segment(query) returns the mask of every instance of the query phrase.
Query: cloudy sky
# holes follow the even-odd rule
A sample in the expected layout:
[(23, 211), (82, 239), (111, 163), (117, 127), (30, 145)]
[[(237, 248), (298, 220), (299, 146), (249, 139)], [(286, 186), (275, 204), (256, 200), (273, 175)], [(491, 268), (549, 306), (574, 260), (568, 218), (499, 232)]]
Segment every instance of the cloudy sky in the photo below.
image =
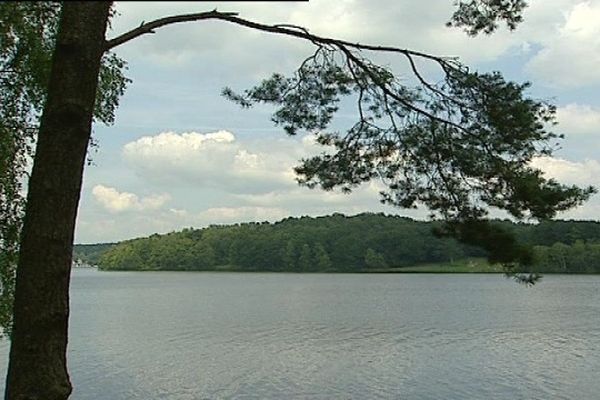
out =
[[(76, 236), (76, 243), (113, 241), (185, 228), (246, 221), (273, 221), (289, 216), (376, 211), (422, 217), (426, 212), (401, 210), (378, 204), (378, 182), (365, 185), (350, 195), (309, 189), (297, 186), (292, 169), (298, 160), (319, 150), (310, 136), (288, 137), (271, 123), (268, 106), (244, 110), (220, 96), (223, 86), (244, 90), (273, 72), (290, 72), (313, 51), (310, 45), (295, 40), (257, 32), (215, 20), (167, 27), (118, 47), (116, 52), (129, 63), (128, 75), (133, 81), (122, 100), (114, 126), (94, 126), (94, 136), (100, 147), (91, 156), (94, 164), (86, 168)], [(260, 22), (302, 25), (314, 33), (364, 43), (393, 45), (445, 56), (457, 56), (470, 67), (482, 71), (500, 70), (510, 80), (532, 82), (531, 96), (551, 100), (558, 106), (558, 131), (567, 135), (555, 157), (536, 160), (536, 166), (565, 183), (600, 185), (600, 0), (532, 0), (516, 33), (502, 30), (491, 36), (469, 38), (461, 31), (443, 26), (453, 12), (452, 0), (378, 0), (311, 0), (307, 2), (256, 2), (116, 3), (120, 15), (113, 20), (109, 38), (138, 26), (142, 22), (169, 15), (211, 10), (238, 11), (242, 17)], [(585, 205), (559, 217), (600, 220), (600, 195)], [(376, 56), (378, 62), (391, 66), (401, 65), (394, 55)], [(351, 113), (342, 113), (335, 123), (342, 127), (353, 121)]]

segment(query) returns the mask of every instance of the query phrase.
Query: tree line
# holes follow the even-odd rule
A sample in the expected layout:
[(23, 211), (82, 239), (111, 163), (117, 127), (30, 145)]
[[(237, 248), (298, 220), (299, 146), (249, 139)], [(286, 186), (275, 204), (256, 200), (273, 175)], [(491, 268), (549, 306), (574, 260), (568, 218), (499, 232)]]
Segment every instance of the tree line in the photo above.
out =
[(534, 247), (535, 259), (534, 269), (538, 272), (551, 273), (577, 273), (581, 274), (592, 273), (600, 273), (600, 242), (587, 242), (583, 240), (578, 240), (570, 245), (559, 242), (554, 243), (552, 246), (538, 246)]
[[(275, 271), (298, 272), (341, 272), (372, 271), (430, 263), (447, 263), (473, 257), (486, 257), (486, 252), (480, 248), (462, 244), (451, 238), (442, 238), (435, 235), (436, 222), (417, 221), (404, 217), (381, 214), (366, 213), (353, 216), (338, 214), (321, 217), (288, 218), (274, 223), (262, 222), (212, 226), (200, 229), (187, 229), (162, 235), (154, 234), (148, 237), (129, 240), (113, 244), (76, 245), (73, 259), (99, 266), (102, 270), (202, 270)], [(600, 223), (591, 221), (547, 221), (537, 224), (514, 223), (507, 221), (494, 221), (499, 226), (513, 233), (522, 244), (533, 247), (534, 261), (532, 272), (600, 273)]]

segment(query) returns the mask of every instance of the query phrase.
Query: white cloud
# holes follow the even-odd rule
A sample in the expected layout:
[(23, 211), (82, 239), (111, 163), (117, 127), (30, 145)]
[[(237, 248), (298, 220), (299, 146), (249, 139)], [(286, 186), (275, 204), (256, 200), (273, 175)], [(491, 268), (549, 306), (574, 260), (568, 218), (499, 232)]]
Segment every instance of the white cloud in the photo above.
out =
[(550, 35), (539, 40), (543, 47), (526, 65), (526, 69), (531, 73), (543, 79), (554, 86), (572, 88), (600, 84), (600, 78), (600, 34), (600, 1), (593, 1), (577, 2), (565, 16), (563, 23)]
[(164, 210), (161, 209), (152, 211), (142, 211), (131, 213), (95, 213), (84, 212), (77, 225), (76, 230), (77, 243), (93, 243), (119, 241), (139, 237), (147, 236), (154, 233), (165, 233), (177, 230), (181, 230), (185, 227), (196, 226), (195, 222), (190, 222), (186, 215), (174, 213), (170, 210)]
[(572, 9), (562, 30), (563, 33), (586, 40), (593, 37), (597, 37), (600, 32), (600, 4), (589, 1), (585, 1), (579, 3)]
[(272, 207), (258, 207), (243, 206), (239, 207), (222, 207), (210, 208), (200, 213), (196, 216), (197, 221), (206, 224), (208, 220), (211, 223), (229, 223), (261, 221), (275, 221), (284, 218), (289, 215), (289, 211), (285, 209)]
[(293, 187), (286, 190), (273, 191), (268, 193), (256, 194), (241, 194), (236, 197), (250, 204), (262, 206), (282, 206), (296, 208), (302, 208), (309, 210), (329, 209), (338, 206), (349, 206), (353, 204), (359, 206), (366, 204), (373, 206), (379, 198), (379, 192), (384, 189), (383, 185), (378, 181), (371, 181), (360, 186), (351, 193), (347, 194), (337, 190), (329, 191), (324, 191), (320, 189), (309, 189), (305, 187)]
[(126, 192), (119, 192), (114, 188), (101, 185), (97, 185), (92, 188), (92, 193), (95, 199), (107, 210), (114, 213), (133, 210), (137, 211), (156, 210), (162, 207), (170, 198), (170, 196), (166, 194), (154, 195), (148, 196), (141, 199), (135, 194)]
[(570, 134), (585, 135), (597, 135), (600, 141), (600, 108), (595, 108), (588, 105), (570, 104), (563, 107), (558, 108), (557, 113), (557, 118), (559, 122), (558, 130), (568, 135)]
[(186, 217), (190, 214), (184, 209), (170, 208), (169, 211), (171, 213), (174, 215), (181, 217)]
[(531, 165), (543, 171), (548, 178), (553, 178), (562, 183), (569, 184), (574, 184), (582, 186), (591, 185), (596, 185), (600, 186), (600, 163), (596, 160), (588, 159), (581, 162), (575, 162), (560, 158), (548, 157), (540, 157), (533, 160)]
[(289, 139), (275, 139), (271, 141), (255, 142), (239, 142), (232, 133), (225, 131), (204, 134), (195, 132), (183, 133), (166, 132), (151, 136), (146, 136), (126, 144), (123, 148), (123, 156), (139, 175), (158, 184), (174, 184), (178, 182), (182, 184), (218, 188), (235, 193), (264, 193), (279, 188), (296, 185), (293, 167), (299, 158), (306, 155), (315, 145), (309, 141)]

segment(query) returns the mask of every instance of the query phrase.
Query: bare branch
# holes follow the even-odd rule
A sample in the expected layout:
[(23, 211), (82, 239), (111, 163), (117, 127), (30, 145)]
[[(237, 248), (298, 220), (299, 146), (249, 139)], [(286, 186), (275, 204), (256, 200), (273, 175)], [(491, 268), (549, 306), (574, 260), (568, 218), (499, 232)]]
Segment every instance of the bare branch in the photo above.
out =
[(105, 46), (105, 51), (109, 50), (131, 40), (148, 33), (155, 33), (155, 29), (178, 23), (187, 22), (191, 22), (210, 19), (222, 19), (239, 15), (235, 12), (218, 12), (216, 9), (209, 12), (176, 15), (162, 18), (146, 23), (143, 20), (139, 27), (116, 37), (116, 38), (106, 41)]
[(274, 27), (278, 27), (295, 29), (303, 32), (307, 34), (309, 33), (308, 29), (304, 27), (296, 25), (290, 24), (276, 24), (278, 25), (274, 25)]
[(435, 56), (425, 53), (391, 46), (379, 46), (366, 44), (354, 43), (348, 41), (319, 36), (310, 33), (304, 28), (293, 25), (285, 24), (268, 25), (247, 20), (239, 17), (237, 12), (221, 12), (215, 10), (208, 12), (178, 15), (162, 18), (146, 23), (142, 23), (139, 27), (134, 29), (106, 42), (105, 49), (109, 50), (137, 37), (151, 32), (158, 28), (177, 23), (198, 21), (203, 20), (220, 20), (229, 22), (257, 30), (290, 36), (310, 41), (316, 44), (326, 45), (343, 46), (360, 50), (365, 50), (383, 52), (390, 52), (427, 59), (436, 62), (443, 68), (454, 68), (451, 64), (452, 58), (448, 58)]

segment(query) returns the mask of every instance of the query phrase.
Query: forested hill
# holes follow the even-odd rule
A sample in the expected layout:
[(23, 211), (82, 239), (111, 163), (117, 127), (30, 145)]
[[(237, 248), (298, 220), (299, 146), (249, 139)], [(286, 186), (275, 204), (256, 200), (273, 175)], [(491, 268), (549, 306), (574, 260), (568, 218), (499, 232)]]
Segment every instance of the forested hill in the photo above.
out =
[(93, 265), (98, 265), (101, 256), (107, 251), (119, 243), (100, 243), (98, 244), (78, 244), (74, 246), (73, 257), (74, 261), (79, 261), (86, 264)]
[[(275, 223), (249, 223), (185, 230), (162, 235), (155, 234), (150, 237), (130, 240), (115, 244), (76, 245), (73, 257), (107, 270), (234, 270), (263, 271), (359, 271), (411, 266), (426, 263), (441, 263), (485, 255), (480, 249), (464, 246), (451, 239), (439, 239), (432, 234), (433, 223), (413, 220), (403, 217), (369, 213), (353, 216), (335, 215), (323, 217), (288, 218)], [(600, 223), (588, 221), (549, 221), (537, 225), (515, 224), (504, 220), (497, 222), (514, 231), (521, 241), (536, 246), (537, 270), (549, 272), (600, 272)]]

